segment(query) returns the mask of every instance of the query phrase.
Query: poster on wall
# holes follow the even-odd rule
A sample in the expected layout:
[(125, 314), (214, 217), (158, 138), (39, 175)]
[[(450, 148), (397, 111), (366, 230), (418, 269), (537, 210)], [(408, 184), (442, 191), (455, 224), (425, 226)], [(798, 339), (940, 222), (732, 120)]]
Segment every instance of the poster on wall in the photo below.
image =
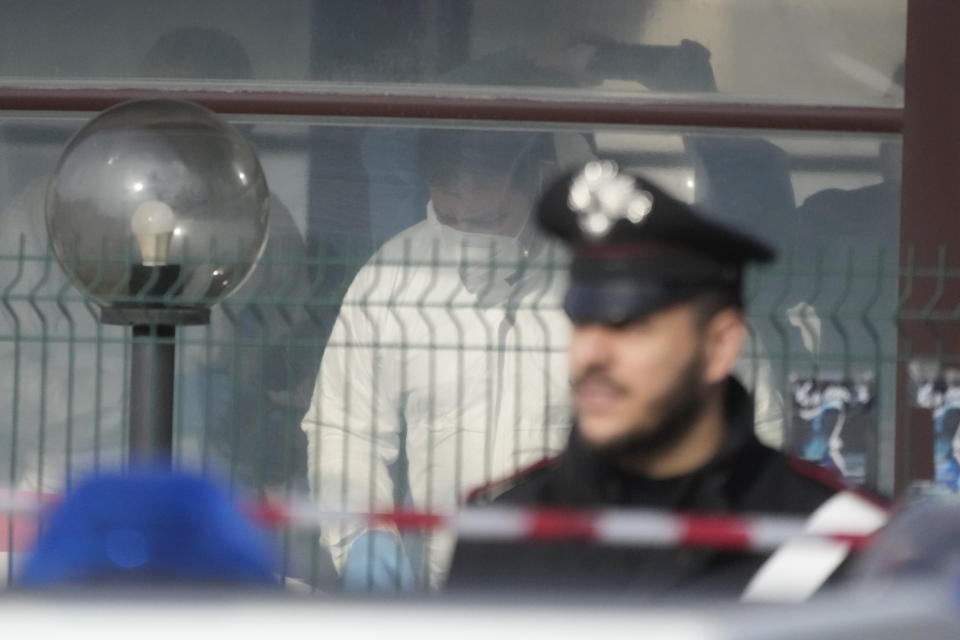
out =
[(792, 410), (792, 425), (789, 449), (792, 454), (838, 472), (853, 483), (863, 485), (867, 480), (873, 438), (877, 428), (873, 379), (850, 380), (839, 376), (797, 377), (791, 380)]
[(935, 475), (935, 483), (954, 492), (960, 491), (960, 368), (942, 368), (935, 364), (919, 362), (912, 362), (909, 368), (913, 391), (913, 397), (917, 406), (928, 411), (932, 422), (934, 438), (933, 450)]

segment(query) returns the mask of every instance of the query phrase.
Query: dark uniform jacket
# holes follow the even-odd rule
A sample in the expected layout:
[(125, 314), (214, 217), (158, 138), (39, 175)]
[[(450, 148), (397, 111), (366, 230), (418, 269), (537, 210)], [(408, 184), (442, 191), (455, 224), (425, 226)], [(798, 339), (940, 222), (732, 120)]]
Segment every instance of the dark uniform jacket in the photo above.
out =
[[(727, 436), (715, 458), (689, 475), (658, 481), (632, 474), (604, 461), (580, 443), (575, 429), (563, 454), (507, 481), (484, 488), (474, 494), (471, 503), (570, 509), (611, 508), (648, 508), (715, 514), (743, 514), (756, 513), (807, 516), (844, 486), (827, 473), (810, 464), (790, 458), (759, 443), (753, 432), (752, 400), (740, 383), (731, 378), (726, 389)], [(766, 558), (762, 556), (694, 548), (649, 549), (592, 545), (586, 542), (494, 542), (462, 541), (457, 545), (447, 588), (532, 590), (543, 592), (571, 589), (608, 590), (619, 592), (641, 592), (648, 595), (739, 595)]]

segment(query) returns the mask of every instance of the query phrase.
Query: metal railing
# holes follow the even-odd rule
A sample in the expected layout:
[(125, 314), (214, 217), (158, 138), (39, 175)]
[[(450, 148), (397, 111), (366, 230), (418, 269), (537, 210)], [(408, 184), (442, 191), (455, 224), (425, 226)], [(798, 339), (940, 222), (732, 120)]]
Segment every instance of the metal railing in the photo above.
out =
[[(455, 507), (471, 489), (562, 449), (570, 422), (565, 352), (569, 328), (561, 310), (567, 256), (550, 244), (531, 257), (496, 255), (492, 250), (467, 258), (461, 248), (400, 237), (374, 255), (297, 257), (266, 254), (252, 277), (234, 296), (213, 309), (211, 325), (178, 332), (174, 456), (177, 466), (219, 474), (242, 493), (306, 494), (333, 508), (442, 510)], [(749, 340), (738, 371), (757, 396), (758, 435), (765, 441), (846, 472), (853, 481), (886, 491), (892, 486), (895, 427), (934, 431), (939, 480), (949, 484), (956, 425), (950, 421), (954, 368), (960, 360), (954, 336), (960, 311), (951, 301), (960, 270), (952, 267), (944, 249), (930, 265), (907, 251), (901, 262), (887, 251), (800, 249), (786, 252), (775, 266), (747, 274)], [(98, 309), (74, 290), (51, 254), (27, 252), (22, 242), (20, 251), (0, 255), (0, 469), (2, 484), (27, 492), (60, 492), (88, 471), (125, 463), (131, 337), (121, 328), (100, 324)], [(337, 565), (356, 532), (329, 528), (323, 537), (287, 532), (288, 571), (315, 586), (329, 586), (327, 552)], [(116, 301), (145, 305), (164, 301), (162, 292), (117, 293)], [(102, 269), (127, 257), (97, 256)], [(423, 575), (435, 571), (424, 558)]]

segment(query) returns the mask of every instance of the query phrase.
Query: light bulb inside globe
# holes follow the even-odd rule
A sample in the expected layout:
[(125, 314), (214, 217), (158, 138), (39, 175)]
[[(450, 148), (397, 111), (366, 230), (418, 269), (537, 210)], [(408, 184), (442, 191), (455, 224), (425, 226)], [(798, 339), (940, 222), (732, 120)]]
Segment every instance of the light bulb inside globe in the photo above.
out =
[(137, 240), (141, 255), (141, 261), (144, 266), (163, 266), (168, 264), (171, 241), (177, 224), (177, 219), (170, 206), (159, 200), (150, 200), (142, 203), (136, 208), (130, 220), (131, 229)]

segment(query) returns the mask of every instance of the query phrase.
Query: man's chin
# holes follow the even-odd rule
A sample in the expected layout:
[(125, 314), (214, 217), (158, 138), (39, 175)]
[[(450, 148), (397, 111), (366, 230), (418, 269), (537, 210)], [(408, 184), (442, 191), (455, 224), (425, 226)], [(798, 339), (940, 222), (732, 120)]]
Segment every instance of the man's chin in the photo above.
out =
[(582, 443), (589, 449), (599, 453), (615, 453), (631, 447), (638, 441), (642, 441), (647, 437), (643, 432), (615, 425), (591, 423), (578, 422), (578, 434)]
[(682, 432), (667, 425), (654, 429), (640, 429), (636, 428), (615, 430), (611, 429), (603, 430), (596, 428), (583, 428), (578, 425), (578, 434), (580, 440), (586, 448), (594, 453), (613, 461), (617, 461), (638, 456), (655, 454), (672, 445)]
[(610, 420), (599, 419), (582, 416), (577, 421), (578, 431), (581, 439), (588, 447), (600, 449), (616, 442), (625, 437), (630, 431)]

